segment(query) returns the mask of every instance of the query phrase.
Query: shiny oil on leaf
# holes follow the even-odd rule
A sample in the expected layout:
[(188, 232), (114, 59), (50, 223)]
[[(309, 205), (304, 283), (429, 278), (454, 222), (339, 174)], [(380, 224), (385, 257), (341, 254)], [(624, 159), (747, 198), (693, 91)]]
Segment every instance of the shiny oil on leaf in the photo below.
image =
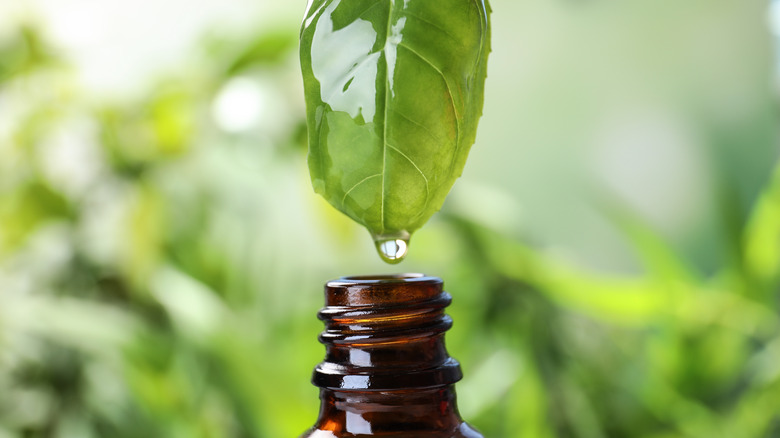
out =
[(302, 26), (300, 53), (306, 100), (309, 138), (309, 167), (314, 189), (336, 208), (367, 228), (384, 260), (393, 263), (404, 259), (410, 235), (439, 210), (454, 182), (461, 174), (481, 116), (487, 59), (490, 48), (489, 7), (486, 0), (310, 0)]

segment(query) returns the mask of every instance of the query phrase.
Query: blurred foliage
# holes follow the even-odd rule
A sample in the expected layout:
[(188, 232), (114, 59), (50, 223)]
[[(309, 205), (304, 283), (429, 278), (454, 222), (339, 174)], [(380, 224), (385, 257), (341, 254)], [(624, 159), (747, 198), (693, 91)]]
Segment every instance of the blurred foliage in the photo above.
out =
[[(317, 391), (307, 382), (312, 368), (323, 356), (315, 337), (321, 327), (315, 317), (323, 281), (380, 265), (363, 260), (375, 256), (366, 236), (311, 193), (306, 172), (302, 109), (290, 103), (300, 99), (293, 31), (270, 31), (242, 41), (207, 39), (202, 48), (202, 69), (162, 78), (134, 101), (98, 102), (77, 86), (68, 63), (57, 58), (34, 27), (21, 27), (0, 43), (0, 438), (74, 437), (295, 437), (313, 423), (318, 408)], [(767, 186), (720, 271), (706, 276), (691, 267), (642, 220), (615, 207), (620, 224), (646, 271), (640, 277), (598, 273), (574, 266), (513, 236), (472, 204), (490, 198), (461, 191), (419, 236), (407, 264), (444, 278), (456, 301), (449, 310), (457, 324), (447, 337), (450, 350), (463, 364), (467, 378), (458, 386), (461, 413), (489, 437), (780, 438), (780, 246), (780, 177)], [(272, 104), (268, 123), (229, 130), (219, 124), (219, 102), (247, 80), (275, 86), (260, 90)]]

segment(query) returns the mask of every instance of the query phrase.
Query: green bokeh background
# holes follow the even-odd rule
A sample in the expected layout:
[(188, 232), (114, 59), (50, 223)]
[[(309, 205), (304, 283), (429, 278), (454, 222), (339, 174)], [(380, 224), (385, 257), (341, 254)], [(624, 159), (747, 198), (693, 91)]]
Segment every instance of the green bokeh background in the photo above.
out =
[(455, 300), (449, 311), (456, 323), (446, 339), (451, 354), (461, 361), (466, 377), (458, 386), (460, 412), (488, 437), (780, 438), (780, 181), (772, 178), (777, 152), (776, 65), (771, 29), (776, 14), (767, 2), (748, 0), (493, 0), (494, 41), (481, 126), (469, 163), (441, 212), (413, 238), (409, 259), (398, 267), (383, 265), (368, 235), (313, 194), (307, 177), (303, 101), (296, 53), (298, 28), (305, 5), (298, 2), (121, 2), (117, 1), (0, 2), (0, 438), (173, 437), (295, 437), (313, 423), (318, 408), (317, 390), (309, 384), (311, 370), (324, 354), (317, 338), (323, 283), (338, 276), (403, 271), (441, 276)]

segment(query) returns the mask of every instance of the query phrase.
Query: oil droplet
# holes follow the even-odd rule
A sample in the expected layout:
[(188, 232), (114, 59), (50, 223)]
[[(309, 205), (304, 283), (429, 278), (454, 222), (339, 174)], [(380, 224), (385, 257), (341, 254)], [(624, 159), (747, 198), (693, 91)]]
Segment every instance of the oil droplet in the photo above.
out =
[(406, 256), (408, 252), (408, 247), (409, 241), (408, 237), (404, 238), (380, 238), (375, 238), (375, 244), (378, 252), (382, 260), (390, 264), (396, 264), (401, 262)]

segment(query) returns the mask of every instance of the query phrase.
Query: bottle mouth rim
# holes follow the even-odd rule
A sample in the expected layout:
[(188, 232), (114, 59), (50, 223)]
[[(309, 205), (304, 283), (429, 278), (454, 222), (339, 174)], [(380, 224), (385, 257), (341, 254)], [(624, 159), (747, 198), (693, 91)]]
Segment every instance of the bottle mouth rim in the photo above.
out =
[(354, 276), (345, 276), (331, 281), (327, 283), (328, 286), (333, 287), (357, 285), (366, 285), (386, 283), (411, 283), (435, 281), (439, 280), (438, 278), (419, 273), (399, 273), (395, 274), (358, 275)]
[(328, 282), (325, 287), (326, 306), (353, 307), (371, 307), (376, 308), (401, 307), (429, 302), (443, 296), (443, 282), (441, 278), (414, 273), (403, 273), (401, 274), (389, 274), (343, 277)]

